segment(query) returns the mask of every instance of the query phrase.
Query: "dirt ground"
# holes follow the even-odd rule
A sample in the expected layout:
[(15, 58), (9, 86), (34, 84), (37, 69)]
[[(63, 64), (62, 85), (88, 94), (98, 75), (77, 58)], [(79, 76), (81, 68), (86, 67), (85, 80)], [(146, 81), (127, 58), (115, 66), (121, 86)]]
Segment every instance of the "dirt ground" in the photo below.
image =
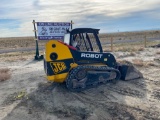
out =
[(17, 53), (3, 54), (0, 55), (0, 68), (10, 68), (11, 78), (8, 80), (0, 82), (0, 120), (152, 120), (160, 120), (160, 54), (160, 48), (146, 48), (142, 51), (124, 52), (113, 52), (113, 53), (118, 61), (126, 60), (131, 62), (135, 64), (137, 68), (143, 73), (144, 78), (128, 81), (119, 81), (115, 84), (111, 83), (94, 88), (78, 93), (71, 92), (66, 89), (65, 84), (50, 83), (46, 81), (45, 74), (43, 68), (43, 61), (33, 61), (34, 53), (22, 55)]

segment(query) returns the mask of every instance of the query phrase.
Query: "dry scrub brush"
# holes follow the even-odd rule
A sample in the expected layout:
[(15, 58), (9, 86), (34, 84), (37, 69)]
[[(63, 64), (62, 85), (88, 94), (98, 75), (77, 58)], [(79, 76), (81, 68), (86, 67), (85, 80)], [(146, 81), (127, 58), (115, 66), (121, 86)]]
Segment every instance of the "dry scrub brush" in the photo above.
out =
[(7, 68), (0, 68), (0, 81), (4, 81), (10, 79), (11, 75), (10, 70)]

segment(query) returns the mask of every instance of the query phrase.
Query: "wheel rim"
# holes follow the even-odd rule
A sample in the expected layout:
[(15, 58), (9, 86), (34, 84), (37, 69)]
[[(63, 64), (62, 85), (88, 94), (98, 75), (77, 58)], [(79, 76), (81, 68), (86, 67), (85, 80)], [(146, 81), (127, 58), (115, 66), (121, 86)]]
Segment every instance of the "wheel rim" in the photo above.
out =
[(87, 71), (85, 70), (81, 70), (77, 72), (76, 77), (77, 80), (80, 80), (85, 78), (87, 74)]

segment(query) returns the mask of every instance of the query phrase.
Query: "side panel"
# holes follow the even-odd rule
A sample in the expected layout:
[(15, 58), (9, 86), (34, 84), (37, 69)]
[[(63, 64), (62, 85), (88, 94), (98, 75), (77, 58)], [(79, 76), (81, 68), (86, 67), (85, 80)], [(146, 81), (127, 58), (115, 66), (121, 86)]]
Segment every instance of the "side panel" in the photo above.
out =
[[(65, 45), (55, 40), (50, 40), (50, 41), (46, 43), (45, 49), (44, 60), (44, 67), (47, 77), (47, 78), (49, 81), (60, 82), (64, 82), (67, 76), (70, 69), (71, 69), (74, 62), (74, 60), (70, 51), (68, 47)], [(56, 54), (56, 55), (55, 59), (52, 59), (51, 56), (52, 53)]]
[(117, 66), (115, 57), (110, 53), (93, 52), (84, 52), (71, 50), (75, 63), (80, 64), (78, 65), (87, 64), (91, 64), (100, 63), (108, 66), (111, 67), (115, 68)]
[[(57, 60), (60, 60), (73, 58), (71, 53), (68, 47), (65, 45), (55, 40), (50, 40), (50, 41), (46, 43), (45, 50), (45, 57), (46, 61), (54, 61), (50, 59), (50, 54), (54, 52), (55, 52), (59, 55), (58, 56)], [(55, 48), (54, 46), (55, 44)]]

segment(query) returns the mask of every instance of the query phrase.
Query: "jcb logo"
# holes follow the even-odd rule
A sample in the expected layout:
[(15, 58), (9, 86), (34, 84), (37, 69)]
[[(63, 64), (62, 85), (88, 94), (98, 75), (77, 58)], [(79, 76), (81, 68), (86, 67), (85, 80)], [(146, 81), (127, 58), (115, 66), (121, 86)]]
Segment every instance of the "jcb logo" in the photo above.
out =
[(50, 63), (55, 74), (59, 73), (60, 72), (65, 70), (66, 68), (66, 66), (64, 62), (52, 62)]

